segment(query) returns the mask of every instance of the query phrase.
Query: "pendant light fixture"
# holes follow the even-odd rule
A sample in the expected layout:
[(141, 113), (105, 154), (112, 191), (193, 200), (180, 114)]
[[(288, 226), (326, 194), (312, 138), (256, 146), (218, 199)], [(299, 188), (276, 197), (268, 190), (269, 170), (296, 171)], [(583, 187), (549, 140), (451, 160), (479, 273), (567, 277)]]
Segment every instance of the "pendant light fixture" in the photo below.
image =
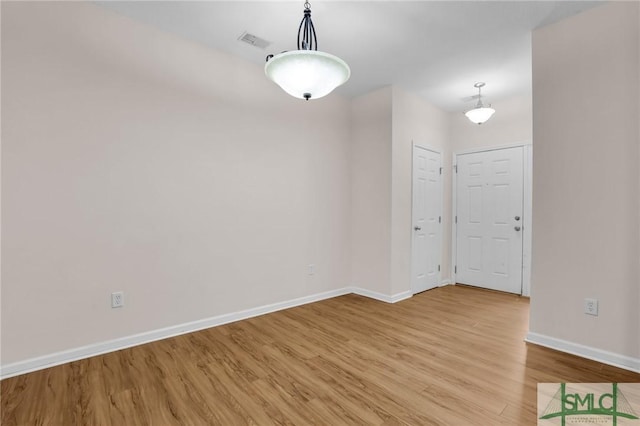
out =
[(481, 93), (481, 88), (485, 86), (485, 83), (479, 82), (474, 85), (478, 90), (478, 101), (475, 107), (465, 113), (466, 117), (472, 122), (476, 124), (482, 124), (491, 118), (495, 111), (491, 106), (485, 107), (482, 102)]
[(337, 87), (345, 83), (350, 78), (350, 68), (343, 60), (333, 55), (317, 50), (317, 37), (311, 17), (310, 2), (304, 2), (304, 15), (298, 30), (297, 50), (291, 51), (286, 51), (276, 55), (268, 55), (266, 59), (265, 72), (266, 76), (277, 84), (286, 92), (294, 97), (307, 100), (320, 98), (327, 95)]

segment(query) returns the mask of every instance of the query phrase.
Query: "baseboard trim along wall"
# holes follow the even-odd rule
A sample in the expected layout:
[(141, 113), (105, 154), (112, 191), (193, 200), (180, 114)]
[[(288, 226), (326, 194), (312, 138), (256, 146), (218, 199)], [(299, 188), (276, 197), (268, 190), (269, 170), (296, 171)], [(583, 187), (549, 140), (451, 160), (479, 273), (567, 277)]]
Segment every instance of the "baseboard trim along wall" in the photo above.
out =
[(605, 364), (636, 372), (640, 373), (640, 358), (635, 358), (583, 345), (560, 339), (555, 338), (532, 332), (529, 332), (525, 338), (526, 342), (542, 346), (581, 357), (589, 359)]
[(143, 344), (242, 320), (281, 310), (353, 293), (388, 303), (394, 303), (413, 296), (409, 291), (390, 296), (356, 287), (345, 287), (343, 288), (258, 307), (241, 311), (217, 316), (142, 333), (80, 347), (9, 364), (0, 366), (0, 379), (7, 378), (51, 367)]
[(412, 297), (412, 292), (409, 290), (393, 295), (388, 295), (365, 289), (357, 287), (351, 287), (351, 292), (358, 295), (370, 298), (388, 303), (395, 303)]

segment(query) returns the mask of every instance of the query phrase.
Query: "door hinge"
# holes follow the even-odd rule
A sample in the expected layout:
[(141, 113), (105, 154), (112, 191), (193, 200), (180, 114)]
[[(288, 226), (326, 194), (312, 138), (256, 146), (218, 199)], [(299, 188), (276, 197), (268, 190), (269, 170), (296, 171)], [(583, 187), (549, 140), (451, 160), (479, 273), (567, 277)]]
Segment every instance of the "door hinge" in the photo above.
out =
[(454, 273), (457, 273), (457, 266), (458, 265), (454, 266)]
[(439, 223), (441, 223), (441, 216), (439, 216)]
[(458, 170), (457, 165), (452, 166), (454, 167), (454, 170), (457, 174)]
[(441, 269), (440, 265), (438, 265), (438, 271), (442, 270)]
[(457, 225), (457, 214), (455, 217), (455, 222)]
[(442, 175), (442, 171), (443, 169), (441, 166), (439, 169), (439, 174)]

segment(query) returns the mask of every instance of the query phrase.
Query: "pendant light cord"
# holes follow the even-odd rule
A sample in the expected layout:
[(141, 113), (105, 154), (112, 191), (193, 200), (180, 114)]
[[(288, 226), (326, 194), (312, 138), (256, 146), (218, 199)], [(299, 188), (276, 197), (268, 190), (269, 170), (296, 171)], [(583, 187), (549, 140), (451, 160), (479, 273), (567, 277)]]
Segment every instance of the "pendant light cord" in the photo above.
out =
[(476, 106), (476, 108), (483, 108), (484, 106), (482, 102), (482, 97), (481, 90), (485, 83), (477, 83), (473, 86), (476, 87), (477, 87), (479, 92), (478, 95), (478, 102)]
[(298, 34), (297, 46), (298, 50), (317, 50), (317, 38), (315, 30), (313, 23), (311, 19), (311, 13), (310, 4), (307, 0), (304, 5), (304, 15), (299, 27)]

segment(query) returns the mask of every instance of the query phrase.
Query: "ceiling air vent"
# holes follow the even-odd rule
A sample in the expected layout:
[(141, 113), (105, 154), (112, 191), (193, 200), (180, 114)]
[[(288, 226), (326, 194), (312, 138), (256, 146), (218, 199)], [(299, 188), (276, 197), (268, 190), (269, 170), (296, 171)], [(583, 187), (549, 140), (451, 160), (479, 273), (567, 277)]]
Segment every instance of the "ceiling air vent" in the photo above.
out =
[(241, 35), (237, 40), (244, 42), (260, 49), (264, 49), (270, 45), (271, 43), (267, 41), (245, 31)]

